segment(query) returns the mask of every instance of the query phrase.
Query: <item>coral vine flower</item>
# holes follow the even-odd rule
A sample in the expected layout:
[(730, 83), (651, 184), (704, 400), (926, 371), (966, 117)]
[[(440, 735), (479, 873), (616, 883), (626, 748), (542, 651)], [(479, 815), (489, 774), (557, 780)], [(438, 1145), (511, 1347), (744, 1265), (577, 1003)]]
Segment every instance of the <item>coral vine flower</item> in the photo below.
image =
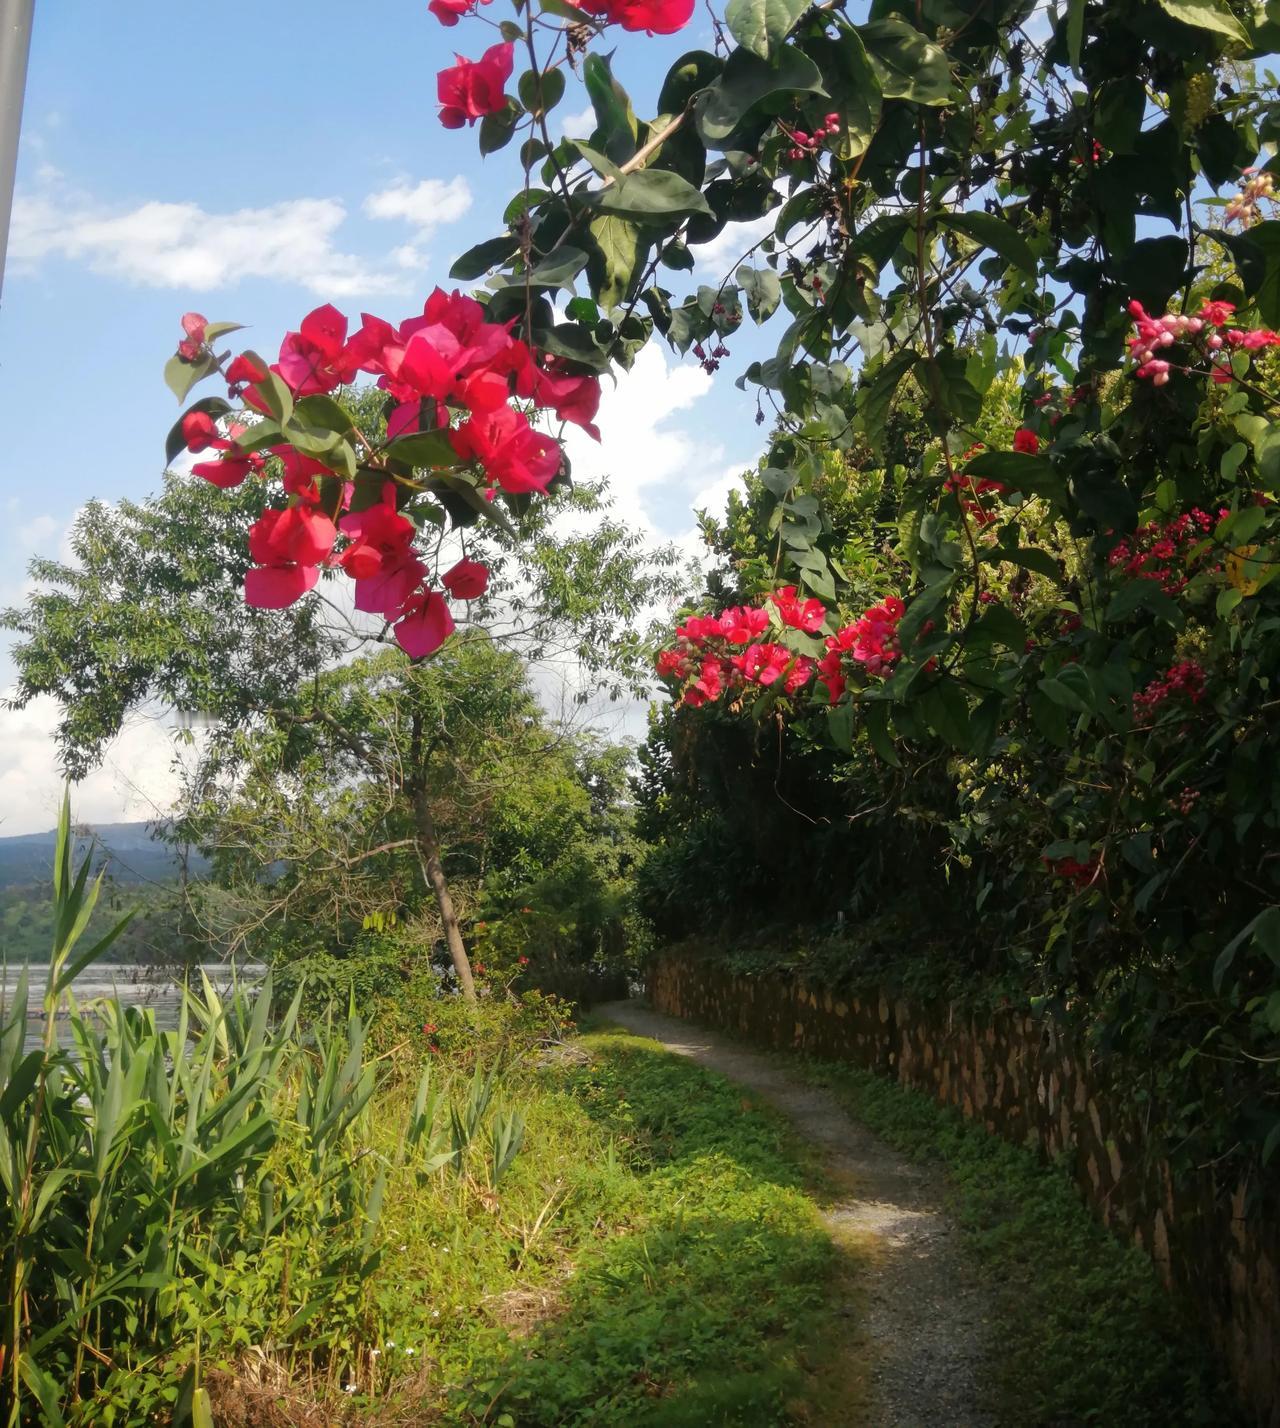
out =
[(502, 111), (507, 103), (504, 87), (513, 70), (513, 44), (508, 42), (491, 46), (477, 62), (457, 54), (457, 64), (438, 73), (437, 82), (441, 124), (448, 129), (457, 129), (489, 114)]

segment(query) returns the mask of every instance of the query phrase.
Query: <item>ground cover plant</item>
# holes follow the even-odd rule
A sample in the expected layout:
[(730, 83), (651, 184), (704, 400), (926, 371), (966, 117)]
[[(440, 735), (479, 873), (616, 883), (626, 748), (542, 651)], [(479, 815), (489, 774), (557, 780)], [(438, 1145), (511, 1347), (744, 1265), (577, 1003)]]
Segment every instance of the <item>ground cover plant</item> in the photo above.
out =
[(965, 1121), (960, 1114), (870, 1071), (788, 1055), (781, 1058), (790, 1070), (831, 1091), (852, 1114), (895, 1147), (945, 1172), (949, 1205), (968, 1254), (986, 1286), (993, 1350), (986, 1364), (986, 1387), (1000, 1423), (1230, 1424), (1242, 1421), (1183, 1309), (1170, 1300), (1147, 1256), (1095, 1222), (1063, 1171)]

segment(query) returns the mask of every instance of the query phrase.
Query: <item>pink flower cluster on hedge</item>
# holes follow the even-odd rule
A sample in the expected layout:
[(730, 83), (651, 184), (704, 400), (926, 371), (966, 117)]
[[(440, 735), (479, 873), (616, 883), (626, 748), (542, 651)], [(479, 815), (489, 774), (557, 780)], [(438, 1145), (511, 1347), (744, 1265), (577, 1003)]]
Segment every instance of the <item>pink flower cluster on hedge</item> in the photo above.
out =
[(818, 677), (827, 689), (830, 703), (836, 703), (847, 689), (847, 676), (853, 666), (861, 666), (868, 675), (877, 676), (889, 672), (901, 655), (898, 627), (905, 609), (902, 599), (889, 595), (885, 600), (869, 609), (858, 619), (826, 639), (827, 653), (818, 664)]
[(1195, 359), (1208, 361), (1213, 381), (1227, 384), (1235, 379), (1231, 367), (1231, 353), (1236, 350), (1255, 352), (1268, 347), (1280, 345), (1280, 335), (1267, 328), (1248, 329), (1230, 325), (1236, 307), (1229, 301), (1206, 301), (1196, 315), (1165, 314), (1155, 318), (1147, 314), (1141, 302), (1133, 300), (1126, 307), (1135, 322), (1135, 334), (1128, 342), (1131, 355), (1138, 364), (1135, 374), (1139, 379), (1150, 379), (1155, 387), (1167, 384), (1171, 370), (1179, 365), (1185, 370), (1187, 364), (1176, 364), (1159, 354), (1179, 343), (1189, 343), (1196, 349)]
[(1129, 577), (1155, 582), (1167, 594), (1177, 594), (1184, 590), (1202, 557), (1191, 554), (1197, 546), (1212, 533), (1218, 522), (1230, 514), (1226, 507), (1220, 509), (1216, 518), (1197, 507), (1164, 523), (1153, 521), (1139, 528), (1132, 536), (1117, 542), (1107, 558), (1112, 569), (1122, 569)]
[[(563, 465), (560, 446), (510, 403), (520, 397), (599, 436), (593, 423), (600, 397), (598, 378), (567, 373), (553, 358), (538, 357), (503, 324), (489, 323), (480, 302), (436, 288), (420, 314), (397, 325), (364, 313), (360, 329), (349, 335), (347, 319), (330, 305), (314, 310), (287, 336), (271, 369), (297, 399), (329, 393), (363, 375), (372, 376), (396, 403), (388, 420), (388, 439), (438, 430), (460, 467), (471, 463), (483, 470), (491, 498), (496, 487), (513, 494), (544, 491)], [(259, 608), (284, 608), (315, 586), (322, 566), (339, 567), (356, 582), (356, 608), (391, 621), (400, 645), (414, 657), (433, 652), (455, 627), (446, 596), (466, 600), (483, 594), (489, 574), (482, 564), (464, 559), (443, 575), (436, 590), (413, 546), (418, 528), (399, 509), (396, 483), (388, 479), (376, 504), (352, 511), (354, 485), (284, 440), (267, 450), (281, 462), (288, 507), (265, 510), (249, 531), (249, 546), (255, 566), (246, 577), (246, 600)], [(190, 451), (218, 450), (219, 458), (195, 465), (196, 473), (224, 489), (265, 468), (266, 454), (245, 451), (235, 441), (247, 428), (235, 422), (222, 429), (207, 412), (191, 411), (181, 426)], [(269, 377), (255, 358), (241, 354), (225, 370), (231, 394), (265, 417), (270, 408), (263, 388)], [(203, 319), (187, 314), (184, 343), (203, 343)]]
[(1193, 705), (1199, 703), (1204, 694), (1206, 685), (1206, 675), (1202, 666), (1195, 660), (1183, 660), (1171, 666), (1163, 676), (1153, 681), (1142, 691), (1133, 696), (1134, 717), (1151, 718), (1169, 699), (1184, 697)]
[(781, 624), (810, 634), (820, 629), (826, 617), (825, 607), (816, 599), (800, 599), (793, 585), (771, 592), (764, 605), (732, 607), (715, 616), (692, 616), (677, 628), (675, 645), (659, 654), (656, 667), (661, 677), (680, 681), (684, 687), (680, 702), (695, 707), (719, 700), (725, 692), (740, 692), (749, 685), (767, 689), (779, 684), (786, 694), (795, 694), (811, 680), (815, 666), (814, 660), (775, 642), (760, 639), (771, 628), (770, 604)]
[[(445, 128), (457, 129), (508, 109), (509, 101), (505, 89), (514, 68), (514, 43), (505, 41), (488, 48), (478, 61), (455, 54), (456, 64), (437, 73), (437, 92), (440, 122)], [(691, 20), (696, 0), (570, 0), (585, 18), (616, 25), (627, 31), (666, 35), (682, 30)], [(455, 27), (460, 19), (475, 12), (478, 4), (487, 4), (490, 0), (430, 0), (429, 11), (447, 27)]]

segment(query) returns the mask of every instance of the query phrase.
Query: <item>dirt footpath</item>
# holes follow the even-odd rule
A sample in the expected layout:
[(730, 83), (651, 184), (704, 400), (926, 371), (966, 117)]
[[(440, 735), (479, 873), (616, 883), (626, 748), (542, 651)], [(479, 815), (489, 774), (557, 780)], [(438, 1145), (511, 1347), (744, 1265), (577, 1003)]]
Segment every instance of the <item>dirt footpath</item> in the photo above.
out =
[(856, 1267), (837, 1288), (831, 1349), (846, 1373), (849, 1388), (838, 1415), (827, 1420), (835, 1428), (989, 1428), (996, 1420), (980, 1407), (985, 1315), (982, 1295), (961, 1255), (943, 1208), (940, 1183), (850, 1118), (828, 1093), (795, 1080), (773, 1061), (692, 1024), (654, 1013), (637, 1002), (617, 1002), (594, 1008), (596, 1014), (682, 1054), (748, 1088), (788, 1117), (802, 1137), (819, 1150), (836, 1191), (822, 1203), (822, 1213), (835, 1239), (855, 1256)]

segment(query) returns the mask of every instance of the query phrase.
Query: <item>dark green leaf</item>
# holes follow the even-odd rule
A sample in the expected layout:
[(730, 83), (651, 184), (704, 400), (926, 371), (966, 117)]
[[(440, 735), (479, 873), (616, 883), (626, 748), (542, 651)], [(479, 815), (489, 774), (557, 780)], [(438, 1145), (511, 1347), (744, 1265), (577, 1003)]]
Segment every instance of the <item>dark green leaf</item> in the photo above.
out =
[(946, 53), (898, 15), (863, 24), (858, 30), (880, 83), (881, 93), (887, 98), (902, 98), (924, 105), (947, 104), (954, 90)]
[(492, 269), (502, 265), (519, 251), (519, 240), (513, 233), (487, 240), (473, 246), (456, 259), (450, 270), (450, 277), (465, 281), (479, 278)]
[(1185, 25), (1213, 32), (1244, 44), (1249, 44), (1249, 33), (1220, 0), (1155, 0), (1158, 5), (1168, 14)]
[(738, 44), (764, 59), (772, 59), (780, 52), (787, 35), (808, 6), (809, 0), (729, 0), (725, 13), (725, 23)]
[(793, 95), (800, 93), (825, 94), (818, 68), (808, 57), (791, 45), (783, 48), (776, 64), (769, 64), (746, 49), (738, 48), (732, 52), (719, 79), (701, 94), (697, 108), (697, 121), (700, 134), (709, 147), (721, 148), (750, 112), (758, 107), (767, 113), (781, 110)]
[(995, 252), (1027, 273), (1032, 275), (1036, 270), (1036, 261), (1027, 242), (1014, 226), (1002, 217), (980, 210), (970, 212), (940, 215), (939, 224), (961, 233)]
[(595, 113), (606, 156), (615, 163), (623, 163), (636, 154), (638, 127), (629, 96), (613, 75), (609, 59), (591, 52), (583, 62), (583, 79)]
[(446, 433), (437, 431), (410, 434), (396, 438), (385, 449), (385, 455), (418, 468), (446, 468), (460, 465), (459, 459), (452, 446)]
[(664, 224), (698, 213), (710, 215), (711, 211), (704, 196), (699, 190), (675, 173), (661, 170), (639, 170), (604, 188), (596, 196), (596, 206), (602, 211), (645, 224)]

